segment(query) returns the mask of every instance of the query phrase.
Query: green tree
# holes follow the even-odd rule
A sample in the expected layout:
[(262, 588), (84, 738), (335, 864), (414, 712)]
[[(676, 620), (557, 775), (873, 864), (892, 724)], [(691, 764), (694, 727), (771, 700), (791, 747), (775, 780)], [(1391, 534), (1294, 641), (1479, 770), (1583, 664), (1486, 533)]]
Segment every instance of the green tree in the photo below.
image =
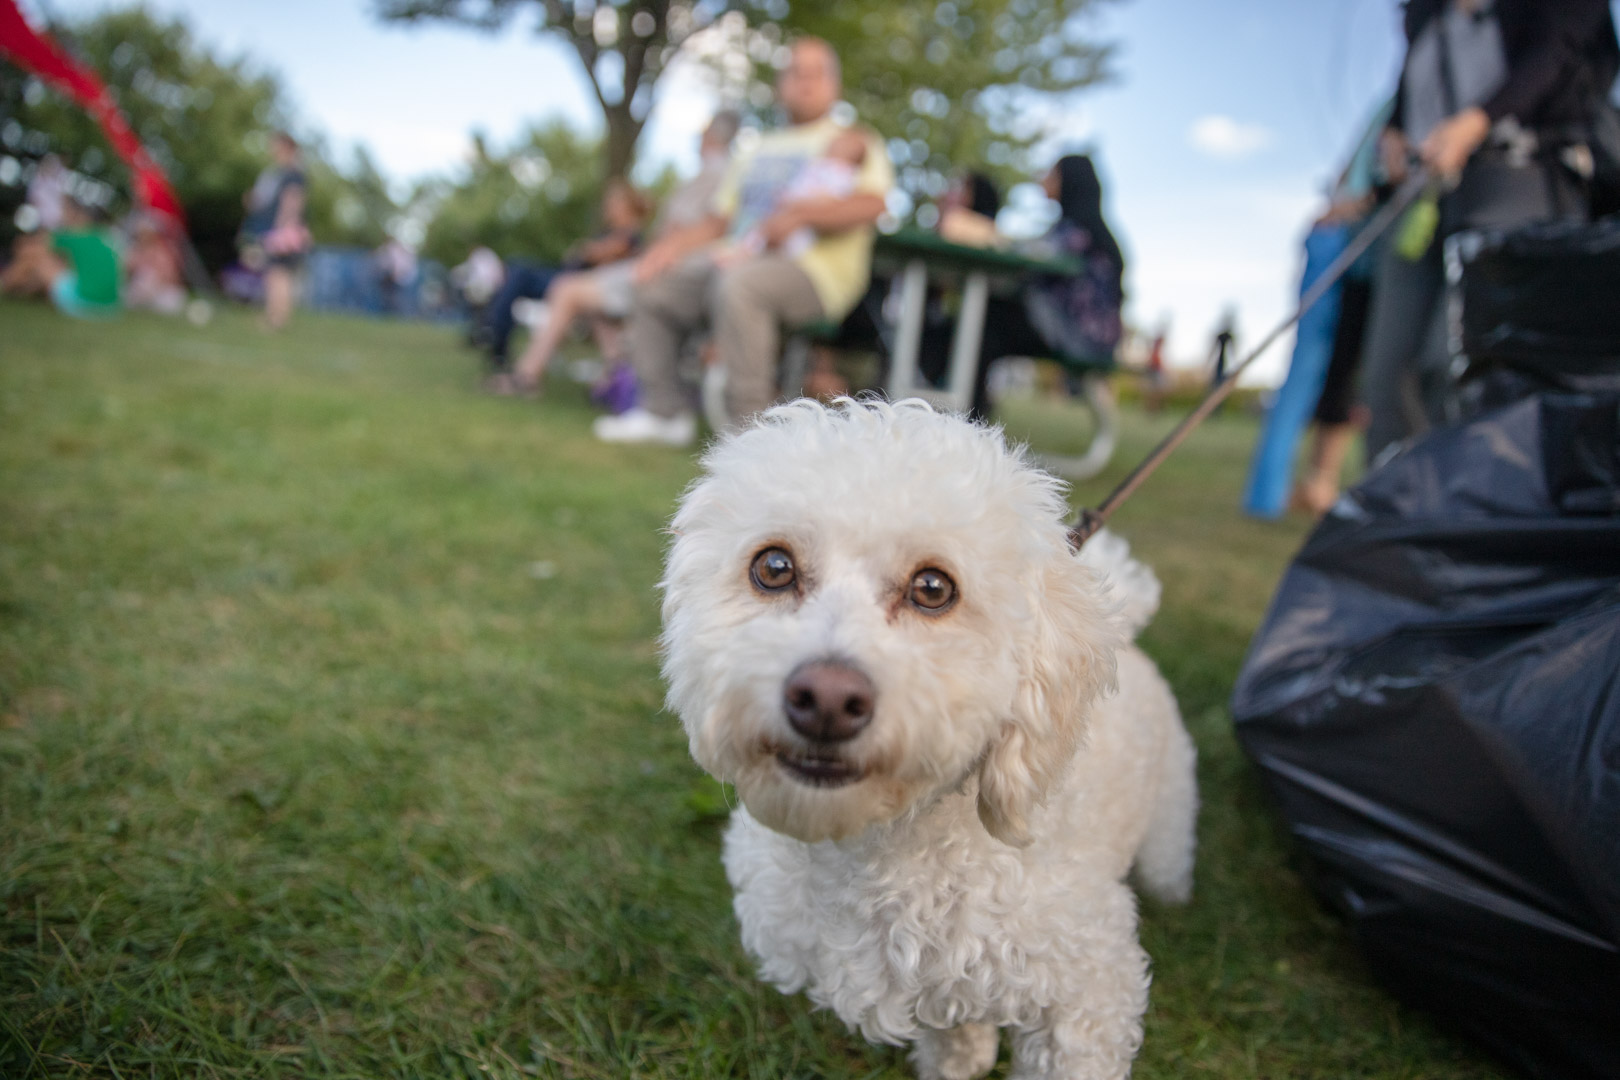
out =
[(1108, 77), (1111, 48), (1092, 37), (1091, 18), (1105, 0), (902, 0), (866, 3), (816, 3), (798, 0), (780, 22), (785, 34), (809, 34), (829, 40), (842, 55), (846, 97), (861, 119), (888, 138), (902, 186), (915, 194), (939, 194), (949, 173), (964, 167), (985, 168), (1006, 183), (1028, 177), (1030, 149), (1051, 133), (1053, 124), (1078, 92)]
[(596, 220), (602, 180), (601, 142), (556, 121), (528, 130), (510, 149), (496, 154), (482, 136), (474, 135), (474, 156), (461, 178), (430, 181), (419, 189), (409, 212), (427, 221), (422, 254), (449, 264), (460, 262), (475, 245), (487, 245), (504, 257), (522, 257), (555, 263), (573, 243), (587, 235)]
[[(290, 125), (291, 113), (278, 77), (245, 58), (222, 58), (206, 50), (182, 19), (162, 19), (139, 7), (109, 12), (53, 28), (53, 33), (109, 85), (138, 137), (170, 178), (184, 207), (193, 240), (209, 266), (229, 261), (242, 215), (242, 196), (268, 161), (267, 131)], [(80, 173), (127, 190), (127, 172), (88, 113), (77, 104), (9, 65), (0, 64), (0, 117), (16, 122), (18, 130), (43, 133), (52, 149)], [(331, 164), (317, 144), (309, 149), (310, 221), (318, 239), (334, 242), (380, 243), (381, 225), (394, 211), (378, 203), (388, 195), (374, 167), (363, 156), (353, 179)], [(337, 213), (357, 203), (362, 213)]]
[(702, 5), (665, 0), (484, 0), (374, 0), (379, 17), (392, 21), (439, 20), (484, 30), (497, 30), (529, 14), (538, 33), (565, 42), (574, 52), (602, 110), (605, 123), (605, 176), (626, 177), (634, 160), (635, 147), (653, 104), (653, 86), (687, 35), (702, 24)]
[[(272, 74), (252, 68), (244, 59), (221, 61), (200, 48), (182, 20), (163, 21), (137, 7), (51, 28), (54, 34), (109, 85), (138, 137), (171, 179), (184, 206), (195, 241), (213, 260), (226, 251), (241, 215), (241, 193), (250, 186), (267, 157), (262, 131), (286, 122), (282, 89)], [(52, 148), (77, 172), (111, 182), (127, 192), (127, 173), (90, 115), (74, 102), (31, 79), (9, 80), (1, 107), (25, 127), (48, 134)]]
[(843, 58), (847, 98), (861, 118), (891, 141), (904, 186), (916, 193), (937, 192), (946, 173), (966, 165), (985, 167), (1009, 181), (1028, 168), (1028, 150), (1044, 138), (1072, 94), (1106, 77), (1110, 48), (1093, 39), (1089, 18), (1104, 0), (702, 0), (375, 0), (379, 14), (387, 20), (440, 20), (492, 30), (532, 14), (537, 31), (572, 45), (604, 111), (607, 176), (627, 174), (658, 76), (681, 51), (712, 69), (722, 96), (764, 110), (769, 106), (768, 83), (784, 42), (797, 33), (827, 39)]
[(364, 146), (355, 150), (351, 167), (346, 171), (335, 165), (321, 146), (315, 146), (307, 155), (307, 170), (310, 181), (310, 193), (307, 212), (312, 233), (322, 242), (374, 248), (384, 243), (401, 209), (390, 193), (388, 181)]

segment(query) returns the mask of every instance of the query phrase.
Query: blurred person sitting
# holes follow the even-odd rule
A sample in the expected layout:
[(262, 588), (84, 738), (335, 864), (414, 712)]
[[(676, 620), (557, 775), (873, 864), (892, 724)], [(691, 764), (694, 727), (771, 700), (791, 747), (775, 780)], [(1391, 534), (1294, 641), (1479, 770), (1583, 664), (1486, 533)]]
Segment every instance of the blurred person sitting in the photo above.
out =
[(148, 214), (137, 214), (129, 225), (130, 240), (124, 261), (125, 277), (123, 300), (126, 307), (171, 315), (183, 313), (187, 299), (180, 256), (172, 239), (157, 221)]
[[(734, 240), (718, 244), (711, 257), (718, 268), (729, 267), (764, 254), (774, 247), (763, 228), (768, 216), (802, 203), (845, 198), (853, 194), (873, 136), (861, 128), (846, 128), (828, 142), (821, 156), (806, 162), (782, 191), (773, 206), (762, 209), (761, 218)], [(797, 258), (810, 250), (818, 236), (809, 226), (803, 226), (773, 244), (775, 249), (788, 259)]]
[[(822, 155), (806, 163), (781, 193), (771, 212), (830, 198), (843, 198), (853, 194), (872, 141), (872, 134), (858, 126), (845, 130), (828, 143)], [(807, 396), (829, 400), (849, 392), (848, 382), (838, 373), (831, 349), (819, 344), (812, 348), (801, 388)], [(722, 270), (746, 262), (771, 250), (771, 245), (761, 227), (762, 221), (732, 241), (723, 241), (711, 252), (714, 265)], [(808, 227), (802, 227), (776, 245), (776, 251), (788, 258), (797, 258), (810, 250), (817, 240), (816, 232)]]
[(1469, 228), (1511, 229), (1538, 222), (1586, 220), (1588, 203), (1583, 178), (1571, 168), (1571, 132), (1586, 123), (1599, 90), (1611, 85), (1620, 66), (1620, 49), (1608, 0), (1410, 0), (1404, 11), (1408, 45), (1393, 117), (1383, 136), (1383, 157), (1392, 182), (1403, 180), (1413, 150), (1432, 173), (1457, 182), (1425, 219), (1409, 217), (1402, 242), (1389, 244), (1377, 270), (1367, 334), (1363, 396), (1371, 412), (1365, 448), (1370, 462), (1402, 439), (1449, 420), (1448, 355), (1443, 297), (1445, 240)]
[[(939, 216), (934, 228), (942, 240), (964, 246), (982, 248), (1000, 247), (1006, 240), (997, 232), (996, 219), (1002, 207), (1001, 193), (994, 181), (984, 172), (969, 170), (956, 175), (936, 204)], [(942, 387), (948, 376), (951, 360), (951, 345), (956, 323), (954, 309), (945, 290), (931, 282), (925, 303), (921, 344), (918, 357), (918, 369), (933, 387)], [(885, 294), (892, 283), (884, 282)]]
[(374, 254), (373, 259), (384, 312), (400, 316), (410, 314), (410, 291), (416, 283), (418, 272), (418, 261), (415, 253), (397, 237), (390, 235)]
[(1043, 191), (1059, 206), (1059, 218), (1043, 238), (1027, 246), (1034, 255), (1079, 259), (1080, 271), (1073, 275), (1041, 275), (1014, 297), (991, 297), (987, 306), (979, 363), (976, 371), (970, 414), (980, 420), (989, 418), (987, 383), (989, 366), (1002, 357), (1070, 357), (1078, 359), (1111, 358), (1122, 336), (1123, 255), (1101, 211), (1102, 189), (1093, 161), (1087, 155), (1066, 155), (1051, 168), (1042, 181)]
[[(777, 98), (791, 126), (762, 135), (754, 147), (734, 162), (705, 222), (660, 238), (640, 261), (628, 330), (631, 356), (640, 386), (641, 404), (617, 417), (599, 417), (593, 431), (604, 441), (688, 445), (696, 436), (696, 417), (677, 370), (682, 347), (712, 327), (716, 360), (725, 369), (728, 412), (740, 420), (768, 407), (778, 396), (777, 371), (783, 327), (822, 319), (841, 320), (868, 288), (873, 226), (883, 212), (893, 174), (883, 145), (872, 137), (851, 194), (798, 201), (778, 208), (779, 197), (808, 163), (821, 157), (846, 128), (830, 116), (842, 93), (838, 58), (832, 47), (820, 39), (802, 38), (791, 44), (788, 62), (777, 77)], [(724, 237), (739, 239), (757, 226), (768, 250), (722, 269), (713, 259), (710, 245)], [(806, 227), (816, 234), (810, 248), (794, 258), (780, 251), (780, 245)]]
[(640, 250), (649, 207), (645, 198), (624, 180), (613, 180), (604, 189), (601, 206), (602, 230), (594, 237), (575, 246), (564, 259), (561, 269), (514, 261), (508, 265), (505, 283), (489, 307), (488, 377), (485, 386), (494, 393), (509, 394), (516, 390), (509, 357), (510, 340), (518, 322), (515, 306), (519, 300), (542, 300), (559, 274), (600, 267), (629, 258)]
[(39, 232), (19, 238), (12, 261), (0, 275), (0, 292), (23, 296), (47, 297), (59, 311), (76, 318), (99, 318), (116, 314), (120, 308), (120, 256), (95, 210), (70, 198), (63, 205), (59, 228), (52, 233)]
[(948, 242), (975, 247), (995, 247), (1004, 242), (997, 230), (996, 220), (1001, 208), (1001, 195), (994, 181), (985, 172), (967, 171), (956, 178), (938, 204), (940, 216), (936, 228), (940, 237)]
[[(604, 320), (621, 321), (629, 315), (638, 259), (629, 257), (589, 271), (565, 273), (550, 283), (544, 298), (549, 308), (545, 326), (532, 337), (503, 392), (526, 396), (538, 393), (544, 374), (557, 349), (578, 320), (590, 319), (606, 361), (618, 361), (618, 337), (604, 324)], [(675, 190), (666, 201), (653, 230), (654, 240), (701, 223), (707, 218), (716, 193), (729, 165), (731, 144), (739, 128), (740, 118), (736, 112), (728, 110), (716, 114), (700, 135), (700, 168), (698, 174)]]
[(480, 349), (487, 346), (488, 307), (504, 283), (506, 268), (499, 255), (486, 245), (478, 245), (470, 252), (465, 260), (450, 270), (450, 281), (460, 298), (467, 315), (467, 345)]
[(51, 233), (61, 228), (65, 204), (69, 198), (71, 173), (56, 153), (47, 153), (38, 161), (26, 189), (26, 205), (33, 210), (34, 220), (31, 226)]
[[(818, 342), (811, 352), (811, 364), (802, 387), (806, 396), (828, 400), (851, 391), (848, 380), (839, 371), (835, 356), (838, 351), (879, 352), (886, 348), (881, 314), (893, 289), (892, 276), (874, 270), (867, 291), (839, 325), (835, 334)], [(1006, 241), (996, 232), (995, 220), (1001, 209), (1001, 195), (994, 181), (983, 172), (968, 171), (955, 174), (938, 201), (939, 217), (934, 229), (947, 241), (977, 247), (999, 246)], [(940, 386), (948, 371), (954, 316), (947, 310), (945, 290), (931, 281), (927, 293), (918, 363), (920, 372), (933, 386)]]
[(263, 170), (243, 199), (246, 212), (240, 240), (242, 265), (264, 274), (264, 328), (273, 331), (281, 330), (290, 319), (296, 301), (296, 278), (312, 243), (305, 221), (307, 179), (301, 164), (300, 144), (286, 131), (277, 131), (270, 137), (272, 163)]

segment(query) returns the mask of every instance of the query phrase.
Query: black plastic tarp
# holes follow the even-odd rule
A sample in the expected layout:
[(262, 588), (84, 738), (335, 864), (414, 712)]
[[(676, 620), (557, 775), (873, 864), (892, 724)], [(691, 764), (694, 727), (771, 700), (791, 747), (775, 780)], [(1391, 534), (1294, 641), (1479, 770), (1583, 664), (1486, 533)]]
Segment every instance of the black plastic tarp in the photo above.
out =
[(1393, 989), (1481, 1041), (1530, 1076), (1565, 1078), (1620, 1078), (1620, 394), (1538, 394), (1416, 443), (1367, 478), (1321, 523), (1287, 572), (1241, 673), (1232, 702), (1240, 740), (1261, 770), (1305, 856), (1313, 887), (1346, 918), (1369, 963)]
[(1615, 389), (1620, 382), (1620, 217), (1589, 224), (1545, 224), (1507, 232), (1478, 232), (1459, 235), (1452, 250), (1454, 351), (1468, 360), (1475, 376), (1502, 367), (1566, 389)]

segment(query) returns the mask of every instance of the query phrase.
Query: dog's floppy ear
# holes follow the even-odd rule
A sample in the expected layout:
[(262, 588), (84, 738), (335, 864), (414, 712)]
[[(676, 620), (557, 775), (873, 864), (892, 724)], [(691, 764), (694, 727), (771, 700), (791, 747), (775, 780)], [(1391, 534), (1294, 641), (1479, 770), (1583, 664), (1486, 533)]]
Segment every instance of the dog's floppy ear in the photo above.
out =
[(1032, 575), (1030, 604), (1035, 613), (1031, 635), (1022, 643), (1021, 678), (1011, 713), (997, 739), (990, 745), (979, 773), (978, 813), (985, 827), (996, 838), (1016, 847), (1030, 843), (1029, 817), (1044, 801), (1048, 789), (1067, 767), (1083, 736), (1085, 722), (1095, 698), (1113, 688), (1118, 631), (1104, 607), (1096, 577), (1066, 551), (1055, 554), (1045, 569)]

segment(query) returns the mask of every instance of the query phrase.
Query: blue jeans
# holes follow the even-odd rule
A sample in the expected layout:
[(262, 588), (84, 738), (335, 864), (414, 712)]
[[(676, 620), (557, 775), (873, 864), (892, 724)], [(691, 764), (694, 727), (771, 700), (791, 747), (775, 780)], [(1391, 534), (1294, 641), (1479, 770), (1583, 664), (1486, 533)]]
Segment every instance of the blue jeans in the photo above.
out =
[(488, 365), (492, 373), (506, 372), (510, 369), (509, 341), (515, 327), (515, 320), (512, 309), (515, 301), (522, 298), (542, 299), (558, 271), (554, 268), (525, 263), (514, 262), (508, 265), (505, 283), (488, 306), (489, 348)]

